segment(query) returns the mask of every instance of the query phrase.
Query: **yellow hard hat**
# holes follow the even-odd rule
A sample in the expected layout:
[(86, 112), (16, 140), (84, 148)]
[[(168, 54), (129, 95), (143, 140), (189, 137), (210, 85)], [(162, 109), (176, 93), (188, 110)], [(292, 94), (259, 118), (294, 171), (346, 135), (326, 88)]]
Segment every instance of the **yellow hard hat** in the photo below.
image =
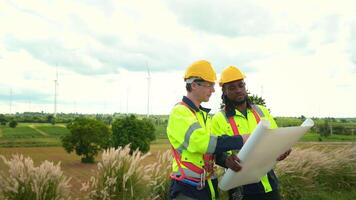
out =
[(233, 66), (229, 66), (222, 71), (221, 76), (219, 83), (220, 86), (224, 85), (223, 84), (237, 80), (240, 80), (245, 78), (245, 76), (237, 67)]
[(192, 77), (198, 77), (206, 81), (213, 82), (217, 81), (216, 80), (216, 74), (212, 66), (208, 61), (204, 60), (199, 60), (190, 65), (187, 69), (184, 76), (184, 80), (186, 80)]

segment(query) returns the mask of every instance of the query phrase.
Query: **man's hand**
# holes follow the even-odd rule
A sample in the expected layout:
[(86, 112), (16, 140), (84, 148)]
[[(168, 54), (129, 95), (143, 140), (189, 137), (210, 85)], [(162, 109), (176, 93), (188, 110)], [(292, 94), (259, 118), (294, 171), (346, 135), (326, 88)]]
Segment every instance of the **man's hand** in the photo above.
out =
[(227, 157), (225, 161), (225, 165), (229, 168), (236, 172), (240, 171), (242, 168), (242, 166), (240, 164), (240, 159), (235, 155), (231, 155)]
[(288, 156), (291, 152), (293, 150), (290, 149), (288, 150), (277, 158), (277, 161), (281, 161), (288, 157)]
[(247, 141), (250, 135), (251, 134), (245, 134), (240, 136), (243, 138), (243, 143), (245, 144)]

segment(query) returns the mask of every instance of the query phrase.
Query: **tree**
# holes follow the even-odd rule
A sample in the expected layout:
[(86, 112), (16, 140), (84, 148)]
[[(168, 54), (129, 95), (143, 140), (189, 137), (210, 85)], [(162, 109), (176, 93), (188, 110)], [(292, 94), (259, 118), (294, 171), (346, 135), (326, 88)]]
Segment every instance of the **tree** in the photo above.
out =
[(144, 153), (149, 151), (151, 141), (155, 140), (155, 129), (153, 123), (148, 119), (139, 120), (133, 115), (131, 115), (126, 117), (115, 120), (112, 125), (113, 139), (113, 143), (114, 147), (122, 147), (128, 145), (126, 144), (131, 144), (131, 149), (133, 150), (138, 149)]
[(306, 118), (304, 115), (301, 115), (300, 118), (303, 122)]
[(251, 103), (252, 101), (252, 104), (261, 105), (266, 107), (266, 104), (264, 99), (263, 98), (256, 95), (252, 95), (252, 96), (249, 95), (248, 97)]
[(49, 115), (47, 115), (47, 122), (53, 124), (51, 125), (55, 125), (56, 121), (55, 122), (55, 117), (51, 114)]
[(14, 128), (18, 125), (17, 121), (13, 120), (9, 122), (9, 127)]
[(6, 125), (7, 121), (6, 117), (4, 116), (6, 115), (0, 114), (0, 124), (2, 125)]
[(109, 147), (110, 141), (110, 137), (111, 135), (110, 130), (107, 125), (100, 121), (94, 119), (84, 118), (77, 118), (72, 122), (67, 125), (67, 127), (70, 131), (70, 133), (62, 138), (62, 144), (66, 151), (70, 153), (75, 150), (76, 154), (82, 157), (81, 161), (84, 163), (92, 163), (96, 160), (94, 158), (98, 153), (101, 149)]

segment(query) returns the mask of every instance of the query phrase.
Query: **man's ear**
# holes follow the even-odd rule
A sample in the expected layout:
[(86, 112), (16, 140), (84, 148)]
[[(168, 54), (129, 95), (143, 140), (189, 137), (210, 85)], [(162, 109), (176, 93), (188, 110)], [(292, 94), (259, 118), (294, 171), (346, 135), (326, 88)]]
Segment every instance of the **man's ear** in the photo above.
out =
[(196, 88), (198, 86), (196, 82), (192, 82), (191, 85), (192, 90)]

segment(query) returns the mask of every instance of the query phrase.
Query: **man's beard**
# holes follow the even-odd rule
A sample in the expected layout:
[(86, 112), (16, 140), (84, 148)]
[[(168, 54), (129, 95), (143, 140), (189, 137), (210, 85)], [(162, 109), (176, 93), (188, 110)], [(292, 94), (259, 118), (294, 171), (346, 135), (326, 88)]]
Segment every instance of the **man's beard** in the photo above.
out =
[(243, 104), (248, 101), (248, 95), (245, 96), (242, 100), (238, 101), (229, 99), (226, 95), (223, 94), (222, 99), (223, 97), (223, 101), (225, 105), (225, 109), (227, 110), (231, 110), (231, 109), (233, 110), (238, 106)]
[(248, 97), (246, 94), (245, 97), (241, 100), (234, 100), (232, 101), (235, 106), (238, 106), (243, 104), (247, 102)]

